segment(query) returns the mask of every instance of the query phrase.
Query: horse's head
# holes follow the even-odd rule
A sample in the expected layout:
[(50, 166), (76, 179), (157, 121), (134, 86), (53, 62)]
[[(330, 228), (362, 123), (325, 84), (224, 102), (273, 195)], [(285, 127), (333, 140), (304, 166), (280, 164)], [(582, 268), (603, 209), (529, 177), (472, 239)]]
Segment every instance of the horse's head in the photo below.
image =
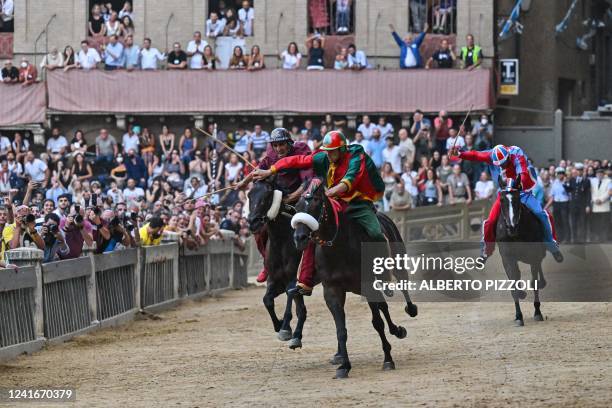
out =
[(282, 198), (282, 193), (278, 190), (274, 190), (275, 180), (275, 176), (267, 179), (255, 182), (248, 195), (249, 201), (249, 212), (248, 221), (251, 232), (258, 232), (268, 220), (274, 219), (278, 213), (280, 209)]
[(302, 250), (306, 247), (310, 238), (311, 234), (319, 229), (319, 220), (321, 216), (326, 198), (324, 184), (321, 178), (313, 178), (307, 188), (298, 202), (296, 206), (297, 213), (292, 217), (291, 224), (294, 229), (294, 241), (297, 249)]
[(502, 217), (503, 217), (506, 230), (509, 237), (517, 237), (522, 205), (521, 207), (520, 193), (521, 189), (520, 176), (515, 179), (509, 179), (505, 180), (500, 176), (499, 181), (498, 179), (500, 189), (501, 201), (500, 199)]

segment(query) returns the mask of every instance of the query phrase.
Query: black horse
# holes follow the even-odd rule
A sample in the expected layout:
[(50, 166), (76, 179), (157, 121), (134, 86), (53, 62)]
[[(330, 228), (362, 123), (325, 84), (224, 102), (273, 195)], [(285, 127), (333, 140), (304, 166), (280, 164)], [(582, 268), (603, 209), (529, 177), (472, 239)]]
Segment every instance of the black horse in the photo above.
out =
[[(263, 302), (270, 315), (275, 330), (278, 334), (278, 338), (283, 341), (289, 341), (289, 347), (293, 349), (303, 347), (301, 342), (303, 326), (307, 315), (307, 311), (302, 297), (288, 294), (285, 310), (282, 321), (277, 317), (274, 306), (274, 299), (295, 285), (297, 272), (301, 254), (294, 245), (292, 238), (292, 229), (290, 223), (293, 210), (281, 202), (282, 193), (274, 188), (275, 178), (255, 182), (248, 195), (249, 201), (249, 215), (248, 219), (251, 232), (256, 232), (267, 227), (268, 239), (266, 258), (266, 266), (268, 273), (266, 293), (263, 298)], [(295, 300), (298, 321), (295, 330), (291, 332), (292, 304)]]
[[(540, 220), (520, 201), (521, 184), (519, 175), (516, 180), (504, 180), (499, 177), (501, 213), (496, 226), (496, 236), (503, 265), (509, 280), (520, 280), (521, 272), (518, 265), (519, 261), (530, 265), (534, 287), (534, 304), (535, 310), (534, 321), (544, 321), (540, 308), (539, 289), (544, 288), (546, 284), (541, 265), (546, 253), (543, 230)], [(522, 290), (513, 290), (512, 294), (515, 304), (515, 325), (520, 326), (524, 325), (523, 315), (518, 300), (526, 298), (526, 292)]]
[[(336, 224), (332, 204), (326, 196), (322, 180), (315, 177), (295, 208), (301, 212), (295, 215), (292, 223), (295, 229), (294, 237), (297, 248), (303, 250), (313, 238), (318, 244), (315, 253), (315, 266), (317, 276), (323, 284), (325, 301), (335, 321), (338, 343), (338, 351), (331, 360), (332, 364), (340, 364), (336, 371), (336, 378), (346, 378), (351, 368), (346, 346), (347, 334), (344, 307), (347, 292), (362, 294), (361, 267), (362, 242), (370, 241), (366, 232), (359, 224), (341, 213)], [(391, 355), (391, 346), (385, 337), (384, 322), (380, 315), (381, 311), (388, 324), (390, 334), (403, 339), (407, 334), (406, 329), (393, 323), (390, 316), (388, 306), (382, 293), (378, 292), (376, 298), (368, 297), (368, 303), (371, 310), (373, 326), (381, 338), (384, 355), (383, 370), (390, 370), (396, 367)], [(399, 243), (403, 249), (403, 241), (394, 223), (382, 213), (377, 214), (384, 232), (391, 243)], [(410, 300), (408, 293), (404, 292), (407, 303), (406, 312), (413, 317), (417, 315), (417, 307)], [(391, 256), (387, 250), (382, 256)]]

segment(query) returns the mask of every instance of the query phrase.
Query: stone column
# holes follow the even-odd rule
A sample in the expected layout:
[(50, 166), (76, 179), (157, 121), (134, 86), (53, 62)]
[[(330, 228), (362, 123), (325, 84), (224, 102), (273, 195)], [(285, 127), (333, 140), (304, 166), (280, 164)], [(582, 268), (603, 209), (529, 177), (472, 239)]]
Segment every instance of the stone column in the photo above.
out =
[(44, 252), (36, 248), (18, 248), (16, 249), (5, 251), (7, 262), (17, 265), (18, 267), (33, 266), (35, 269), (37, 285), (34, 291), (34, 306), (35, 304), (34, 319), (35, 335), (37, 340), (44, 339), (44, 324), (43, 301), (42, 261), (44, 257)]

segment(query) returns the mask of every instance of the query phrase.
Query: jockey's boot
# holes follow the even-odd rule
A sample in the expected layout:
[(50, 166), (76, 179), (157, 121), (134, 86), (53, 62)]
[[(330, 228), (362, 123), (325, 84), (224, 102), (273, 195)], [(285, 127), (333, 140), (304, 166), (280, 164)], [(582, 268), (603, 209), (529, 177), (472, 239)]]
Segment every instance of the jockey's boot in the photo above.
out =
[(560, 263), (563, 262), (564, 258), (561, 252), (562, 251), (555, 251), (557, 252), (553, 252), (552, 255), (556, 262)]
[(309, 287), (306, 285), (302, 283), (298, 282), (295, 287), (288, 290), (287, 293), (290, 295), (311, 296), (312, 294), (313, 288)]
[(266, 282), (268, 274), (267, 269), (264, 267), (257, 276), (256, 281), (260, 283)]

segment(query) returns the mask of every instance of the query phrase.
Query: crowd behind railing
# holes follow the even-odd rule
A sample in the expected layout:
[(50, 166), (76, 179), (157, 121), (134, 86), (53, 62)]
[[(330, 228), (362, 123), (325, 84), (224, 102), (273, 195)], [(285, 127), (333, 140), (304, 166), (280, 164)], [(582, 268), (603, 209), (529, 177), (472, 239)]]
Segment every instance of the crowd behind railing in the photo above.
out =
[[(180, 42), (174, 42), (171, 49), (160, 50), (146, 37), (140, 47), (134, 43), (133, 11), (130, 2), (126, 2), (120, 11), (114, 11), (111, 4), (93, 4), (88, 24), (88, 35), (81, 43), (78, 52), (69, 44), (61, 51), (53, 45), (37, 68), (24, 56), (16, 68), (11, 60), (6, 60), (0, 74), (0, 80), (5, 83), (20, 83), (27, 85), (39, 81), (44, 71), (79, 69), (90, 70), (101, 68), (108, 71), (121, 69), (130, 70), (155, 70), (163, 68), (170, 70), (215, 70), (220, 68), (220, 60), (215, 54), (216, 39), (220, 37), (248, 37), (253, 35), (254, 25), (254, 9), (249, 1), (244, 0), (241, 8), (226, 7), (224, 3), (210, 13), (204, 32), (196, 31), (184, 50)], [(476, 44), (472, 35), (467, 35), (465, 44), (457, 53), (446, 38), (442, 39), (438, 48), (428, 60), (423, 59), (420, 49), (429, 28), (426, 15), (419, 12), (421, 5), (419, 1), (413, 1), (411, 5), (413, 30), (402, 38), (393, 25), (389, 25), (393, 39), (400, 49), (399, 67), (403, 69), (420, 68), (450, 68), (457, 67), (471, 70), (479, 66), (483, 60), (482, 48)], [(338, 70), (360, 70), (372, 68), (365, 52), (353, 44), (333, 50), (325, 48), (325, 32), (349, 33), (341, 9), (337, 14), (335, 30), (329, 31), (330, 23), (328, 17), (315, 17), (313, 33), (307, 38), (302, 51), (296, 42), (290, 42), (285, 50), (278, 55), (281, 68), (289, 70), (298, 69), (305, 66), (308, 70), (326, 70), (326, 53), (333, 52), (333, 69)], [(253, 71), (267, 68), (260, 46), (254, 44), (248, 53), (242, 44), (234, 46), (227, 65), (227, 69)], [(454, 1), (436, 6), (433, 33), (445, 31), (447, 11), (455, 9)], [(323, 6), (310, 3), (309, 8), (312, 19), (313, 11)], [(336, 6), (351, 2), (339, 0)]]
[[(37, 156), (29, 139), (17, 131), (12, 137), (0, 136), (0, 192), (4, 197), (4, 205), (0, 210), (0, 229), (2, 236), (2, 251), (23, 246), (34, 246), (45, 251), (46, 261), (80, 256), (84, 243), (100, 253), (126, 247), (159, 243), (164, 231), (178, 234), (183, 244), (192, 248), (212, 240), (232, 237), (238, 246), (243, 245), (249, 234), (247, 218), (247, 190), (233, 188), (252, 171), (245, 161), (255, 166), (270, 150), (269, 133), (259, 124), (248, 130), (238, 121), (234, 128), (222, 128), (211, 122), (206, 130), (217, 139), (198, 134), (186, 126), (178, 138), (166, 124), (158, 130), (131, 124), (119, 140), (102, 128), (92, 143), (87, 141), (83, 131), (76, 129), (69, 141), (59, 128), (52, 128), (46, 144), (46, 151)], [(493, 146), (494, 131), (487, 115), (473, 118), (461, 126), (461, 117), (450, 116), (444, 110), (429, 118), (418, 110), (413, 115), (409, 127), (397, 129), (382, 115), (374, 121), (364, 114), (353, 135), (347, 127), (347, 118), (328, 115), (320, 124), (308, 119), (290, 128), (294, 141), (304, 143), (313, 151), (318, 149), (326, 132), (335, 128), (349, 134), (351, 143), (359, 143), (372, 158), (385, 184), (384, 198), (376, 205), (382, 210), (408, 210), (421, 206), (438, 206), (492, 199), (497, 191), (483, 163), (449, 160), (447, 153), (454, 145), (463, 150), (487, 150)], [(587, 159), (581, 162), (563, 161), (540, 170), (534, 194), (544, 207), (552, 209), (555, 216), (555, 226), (560, 240), (577, 242), (606, 240), (610, 225), (611, 164), (609, 160)]]

